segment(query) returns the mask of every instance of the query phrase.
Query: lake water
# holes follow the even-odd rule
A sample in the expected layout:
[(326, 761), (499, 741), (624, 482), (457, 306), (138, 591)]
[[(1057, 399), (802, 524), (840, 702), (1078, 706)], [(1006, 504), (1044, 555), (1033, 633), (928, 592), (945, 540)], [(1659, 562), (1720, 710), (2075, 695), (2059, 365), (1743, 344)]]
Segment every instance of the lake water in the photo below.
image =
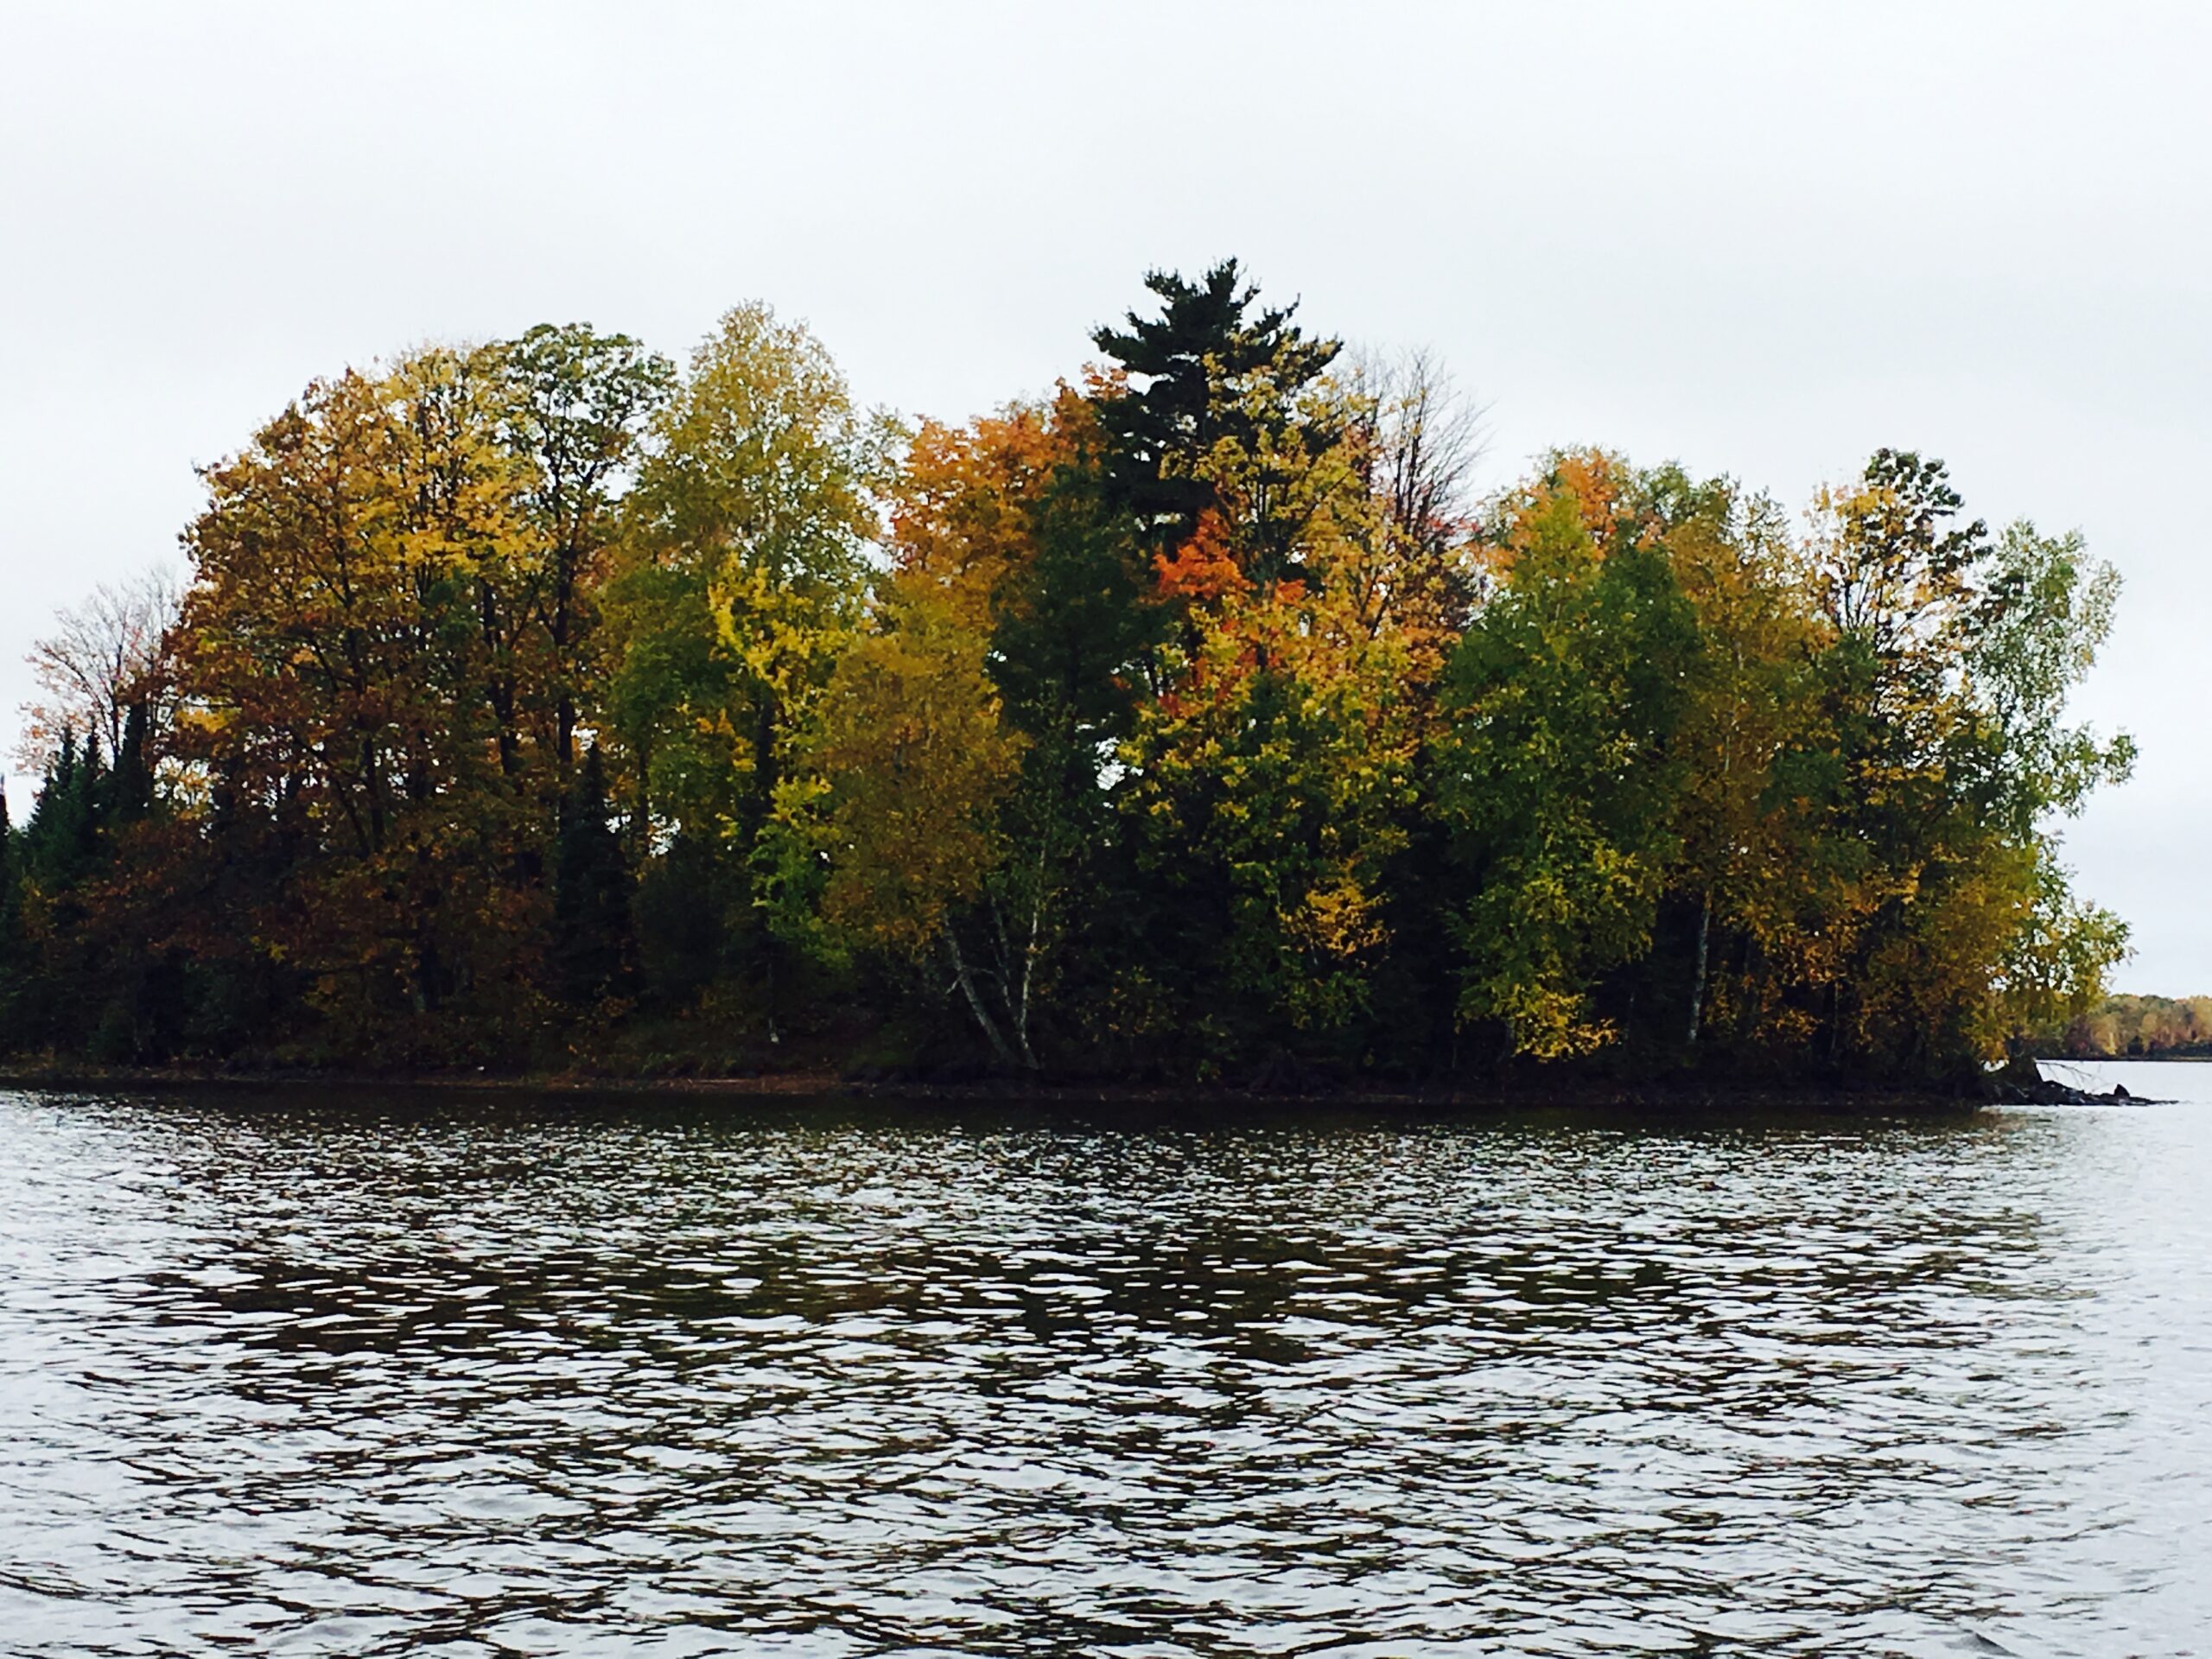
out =
[(146, 1098), (0, 1095), (0, 1652), (48, 1654), (2212, 1654), (2212, 1066), (2095, 1067), (2178, 1105), (1980, 1111), (1924, 1121), (1846, 1113), (1636, 1119), (1580, 1112), (1416, 1121), (1342, 1112), (1192, 1124), (1071, 1124), (1010, 1110), (693, 1102), (523, 1103), (285, 1092)]

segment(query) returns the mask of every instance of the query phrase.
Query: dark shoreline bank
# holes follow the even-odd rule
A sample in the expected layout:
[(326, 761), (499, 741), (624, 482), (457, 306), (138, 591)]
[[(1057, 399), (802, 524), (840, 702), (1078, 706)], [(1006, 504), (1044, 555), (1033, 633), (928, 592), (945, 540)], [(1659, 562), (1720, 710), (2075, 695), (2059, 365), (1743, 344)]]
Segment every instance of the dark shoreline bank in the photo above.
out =
[(1652, 1079), (1631, 1084), (1586, 1077), (1510, 1077), (1477, 1086), (1419, 1086), (1177, 1084), (1001, 1077), (944, 1078), (863, 1076), (811, 1068), (721, 1076), (665, 1077), (446, 1070), (376, 1071), (299, 1068), (101, 1067), (89, 1065), (0, 1065), (0, 1087), (63, 1092), (112, 1090), (257, 1091), (314, 1087), (352, 1095), (382, 1090), (496, 1098), (522, 1095), (575, 1099), (838, 1100), (943, 1105), (990, 1104), (1084, 1110), (1184, 1111), (1205, 1104), (1239, 1112), (1271, 1106), (1445, 1112), (1555, 1108), (1655, 1111), (1714, 1109), (1800, 1111), (1810, 1108), (1888, 1112), (1969, 1110), (1986, 1106), (2156, 1104), (2122, 1088), (2100, 1094), (2041, 1077), (2032, 1082), (1993, 1075), (1960, 1087), (1813, 1077), (1799, 1079)]

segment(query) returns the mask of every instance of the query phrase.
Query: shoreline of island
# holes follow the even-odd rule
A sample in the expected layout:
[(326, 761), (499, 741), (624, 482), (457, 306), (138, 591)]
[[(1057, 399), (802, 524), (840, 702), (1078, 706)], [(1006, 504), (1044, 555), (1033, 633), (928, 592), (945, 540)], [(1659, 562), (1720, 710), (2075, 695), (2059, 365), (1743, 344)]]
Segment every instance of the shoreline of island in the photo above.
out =
[(1825, 1076), (1740, 1077), (1657, 1077), (1630, 1081), (1575, 1074), (1517, 1073), (1453, 1084), (1382, 1084), (1318, 1077), (1294, 1082), (1162, 1082), (995, 1073), (942, 1076), (815, 1066), (714, 1074), (647, 1076), (612, 1072), (435, 1069), (374, 1071), (300, 1067), (107, 1066), (0, 1062), (0, 1088), (54, 1092), (318, 1090), (340, 1094), (419, 1094), (491, 1098), (838, 1101), (1185, 1114), (1198, 1107), (1238, 1115), (1269, 1107), (1441, 1113), (1543, 1109), (1936, 1111), (2026, 1105), (2141, 1105), (2164, 1103), (2118, 1086), (2109, 1093), (2084, 1090), (2047, 1077), (1992, 1073), (1981, 1077), (1919, 1082)]

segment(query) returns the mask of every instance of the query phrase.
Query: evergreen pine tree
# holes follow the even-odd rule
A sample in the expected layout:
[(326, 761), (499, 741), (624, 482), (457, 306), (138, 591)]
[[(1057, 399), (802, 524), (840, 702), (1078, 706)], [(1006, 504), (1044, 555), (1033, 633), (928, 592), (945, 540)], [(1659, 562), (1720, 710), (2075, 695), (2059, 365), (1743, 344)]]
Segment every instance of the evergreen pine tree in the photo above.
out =
[(149, 735), (149, 713), (144, 702), (137, 702), (129, 708), (109, 787), (108, 817), (118, 824), (140, 821), (150, 812), (154, 798), (154, 781), (146, 753)]
[[(1117, 505), (1131, 513), (1157, 550), (1171, 550), (1197, 532), (1201, 514), (1217, 504), (1214, 486), (1204, 477), (1205, 465), (1218, 444), (1231, 441), (1247, 453), (1310, 457), (1327, 448), (1341, 434), (1300, 420), (1297, 396), (1325, 371), (1340, 349), (1339, 341), (1309, 339), (1291, 321), (1296, 305), (1247, 315), (1258, 296), (1255, 286), (1240, 286), (1240, 266), (1232, 258), (1211, 268), (1195, 285), (1175, 273), (1150, 272), (1145, 284), (1163, 303), (1156, 320), (1128, 314), (1128, 329), (1097, 328), (1092, 342), (1145, 384), (1101, 403), (1098, 416), (1109, 441), (1106, 475)], [(1263, 579), (1297, 573), (1268, 569), (1258, 573)], [(1272, 540), (1260, 525), (1257, 540), (1263, 549)]]
[(18, 1047), (22, 1035), (18, 1028), (20, 989), (25, 967), (22, 924), (22, 886), (19, 836), (12, 826), (3, 780), (0, 782), (0, 1053)]
[(22, 836), (22, 873), (40, 887), (50, 890), (66, 874), (67, 849), (76, 839), (67, 823), (79, 795), (78, 787), (79, 761), (74, 732), (64, 729), (57, 750), (49, 760)]
[(555, 971), (560, 995), (571, 1004), (588, 1004), (607, 995), (621, 982), (627, 957), (631, 879), (620, 838), (611, 824), (603, 758), (596, 744), (588, 747), (564, 803), (556, 851), (554, 920)]
[(103, 751), (97, 728), (89, 731), (75, 780), (76, 800), (73, 806), (70, 821), (73, 833), (72, 849), (77, 861), (77, 873), (80, 875), (97, 856), (101, 831), (105, 825), (112, 796), (112, 773)]
[(104, 834), (114, 806), (115, 773), (106, 766), (97, 731), (88, 734), (80, 749), (73, 734), (65, 731), (43, 781), (28, 826), (17, 842), (18, 887), (36, 899), (36, 926), (25, 928), (16, 988), (15, 1044), (73, 1050), (82, 1043), (89, 1025), (103, 1015), (103, 999), (111, 1003), (116, 964), (91, 931), (87, 888), (104, 861)]
[(80, 751), (73, 733), (65, 731), (41, 785), (22, 839), (22, 873), (41, 894), (53, 900), (68, 893), (89, 874), (97, 860), (101, 830), (110, 798), (110, 774), (104, 765), (97, 733), (90, 735)]

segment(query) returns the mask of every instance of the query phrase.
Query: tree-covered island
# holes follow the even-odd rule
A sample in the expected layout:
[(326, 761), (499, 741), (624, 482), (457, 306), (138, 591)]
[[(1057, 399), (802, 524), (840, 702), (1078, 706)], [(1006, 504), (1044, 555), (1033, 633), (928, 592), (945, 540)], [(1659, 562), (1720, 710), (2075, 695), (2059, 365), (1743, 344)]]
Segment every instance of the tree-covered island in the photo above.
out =
[(1797, 518), (1734, 481), (1568, 448), (1485, 500), (1471, 495), (1474, 414), (1428, 359), (1359, 358), (1262, 302), (1231, 262), (1192, 280), (1154, 274), (1146, 311), (1091, 335), (1099, 359), (1048, 396), (957, 425), (903, 426), (861, 410), (820, 343), (759, 304), (732, 310), (681, 371), (626, 336), (556, 326), (317, 381), (205, 478), (183, 591), (107, 591), (44, 645), (27, 741), (44, 786), (0, 843), (0, 1050), (111, 1063), (654, 1072), (800, 1064), (1179, 1083), (1293, 1077), (1447, 1084), (1541, 1065), (1643, 1076), (1955, 1077), (2091, 1010), (2126, 930), (2070, 893), (2052, 830), (2133, 755), (2064, 715), (2109, 628), (2118, 582), (2073, 536), (1970, 520), (1939, 461), (1884, 449)]

